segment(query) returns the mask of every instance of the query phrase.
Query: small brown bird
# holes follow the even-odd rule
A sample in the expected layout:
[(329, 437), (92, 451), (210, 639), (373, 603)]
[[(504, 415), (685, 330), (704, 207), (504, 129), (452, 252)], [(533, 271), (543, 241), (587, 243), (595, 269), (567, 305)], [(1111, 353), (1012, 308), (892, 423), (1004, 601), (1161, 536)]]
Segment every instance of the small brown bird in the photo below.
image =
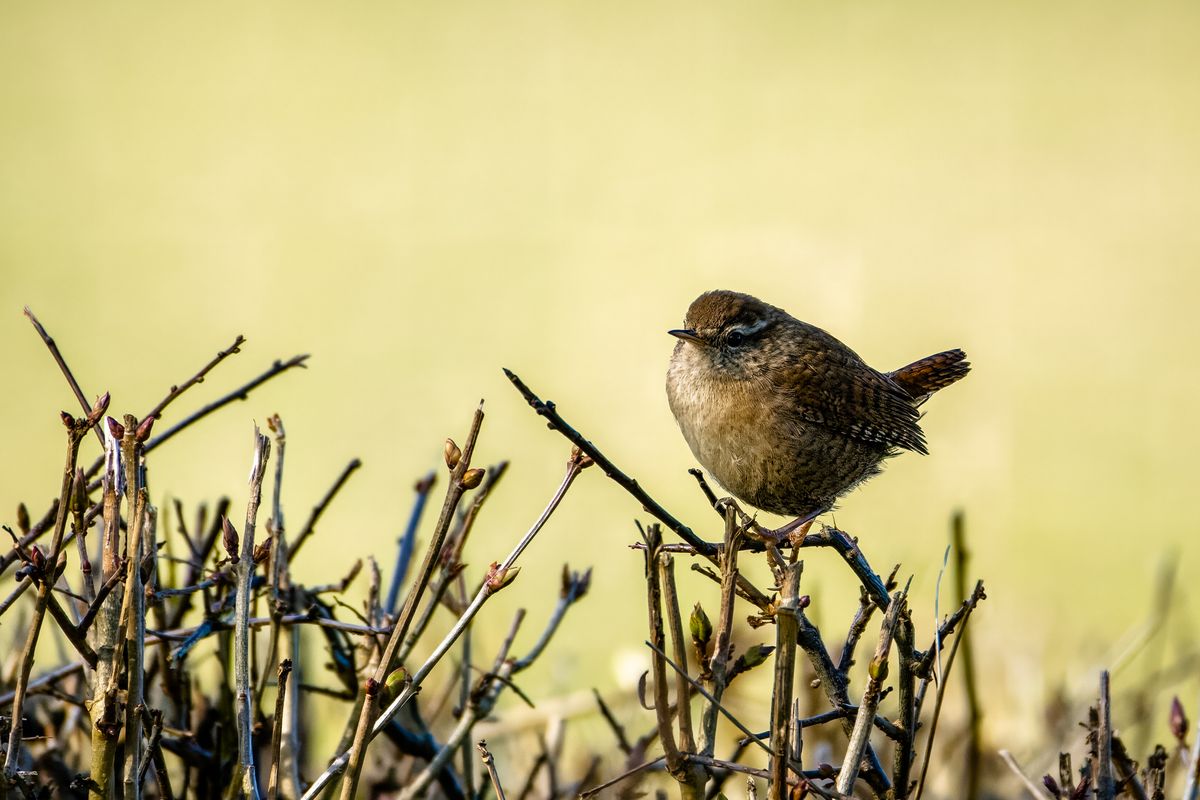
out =
[(671, 408), (695, 457), (724, 488), (740, 499), (766, 512), (797, 517), (775, 533), (782, 536), (832, 508), (838, 497), (880, 472), (883, 460), (905, 450), (928, 453), (917, 408), (933, 393), (964, 377), (971, 368), (963, 352), (956, 349), (930, 356), (889, 373), (879, 373), (834, 336), (750, 295), (713, 290), (698, 297), (689, 307), (683, 328), (668, 332), (678, 338), (667, 373), (667, 392)]

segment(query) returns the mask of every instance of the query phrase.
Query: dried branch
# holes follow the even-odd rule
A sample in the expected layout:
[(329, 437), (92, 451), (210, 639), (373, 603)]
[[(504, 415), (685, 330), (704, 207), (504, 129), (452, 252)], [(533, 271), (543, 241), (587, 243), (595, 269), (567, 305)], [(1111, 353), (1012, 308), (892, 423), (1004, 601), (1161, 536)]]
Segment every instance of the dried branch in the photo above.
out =
[(494, 759), (487, 747), (486, 740), (480, 740), (476, 746), (480, 752), (482, 760), (488, 772), (491, 783), (496, 794), (497, 800), (506, 800), (505, 794), (501, 785), (499, 777), (495, 766)]
[[(505, 559), (491, 573), (493, 579), (485, 580), (471, 603), (422, 665), (413, 675), (410, 682), (377, 718), (369, 734), (371, 739), (378, 735), (399, 710), (415, 696), (425, 679), (467, 628), (486, 601), (506, 584), (515, 562), (545, 525), (582, 469), (592, 462), (577, 451), (572, 453), (562, 482), (541, 514)], [(305, 792), (301, 800), (314, 800), (336, 776), (346, 769), (352, 754), (347, 751), (335, 758)], [(431, 553), (437, 549), (431, 546)]]
[(226, 350), (219, 351), (215, 357), (198, 371), (181, 384), (171, 386), (166, 396), (152, 409), (142, 419), (160, 419), (163, 411), (175, 400), (190, 388), (204, 380), (207, 374), (229, 356), (241, 352), (239, 347), (247, 341), (240, 334)]
[(314, 507), (308, 519), (290, 549), (290, 554), (293, 558), (307, 539), (311, 536), (315, 529), (315, 525), (334, 498), (350, 477), (362, 464), (360, 459), (355, 458), (350, 461), (319, 503)]
[(292, 660), (284, 659), (279, 664), (277, 674), (277, 689), (275, 709), (273, 719), (271, 746), (272, 758), (268, 789), (268, 800), (278, 800), (280, 787), (280, 779), (281, 753), (283, 738), (283, 721), (285, 714), (288, 678), (292, 668)]
[[(17, 677), (9, 735), (5, 756), (4, 776), (6, 784), (12, 782), (18, 772), (23, 724), (23, 707), (35, 656), (35, 652), (51, 591), (60, 571), (59, 560), (67, 518), (71, 490), (81, 441), (91, 423), (91, 418), (79, 422), (64, 412), (63, 420), (67, 427), (67, 449), (66, 464), (63, 473), (52, 542), (49, 554), (40, 567), (30, 576), (30, 580), (39, 580), (38, 593), (33, 616), (29, 627)], [(97, 419), (104, 411), (98, 404)]]
[[(33, 313), (29, 306), (25, 306), (24, 312), (50, 352), (66, 379), (85, 416), (92, 412), (92, 405), (88, 401), (77, 380), (65, 361), (56, 343)], [(103, 436), (97, 428), (96, 433), (99, 441), (103, 446)], [(99, 418), (98, 416), (89, 427), (94, 427)], [(107, 399), (103, 405), (107, 406)]]
[(395, 614), (400, 588), (405, 577), (415, 545), (416, 533), (430, 492), (436, 481), (436, 473), (432, 471), (414, 485), (415, 497), (405, 530), (398, 541), (398, 553), (387, 595), (383, 605), (388, 614)]
[(237, 562), (236, 623), (234, 638), (235, 676), (239, 746), (238, 751), (238, 767), (241, 773), (242, 792), (255, 800), (260, 798), (255, 766), (252, 721), (252, 685), (249, 625), (251, 580), (255, 570), (254, 541), (258, 510), (261, 499), (261, 489), (270, 452), (270, 440), (254, 427), (254, 452), (250, 476), (250, 493), (240, 551)]
[(776, 640), (774, 678), (771, 712), (771, 759), (769, 797), (773, 800), (786, 800), (789, 794), (787, 774), (790, 755), (789, 726), (794, 678), (796, 640), (799, 627), (799, 611), (800, 605), (799, 588), (804, 562), (792, 562), (782, 566), (779, 572), (780, 601), (776, 611)]
[(888, 670), (888, 657), (894, 632), (907, 599), (907, 588), (893, 597), (883, 622), (879, 641), (868, 671), (869, 677), (855, 720), (846, 755), (836, 783), (837, 792), (851, 795), (869, 740), (869, 736), (882, 689)]
[(521, 379), (507, 368), (503, 372), (538, 415), (546, 419), (550, 428), (559, 432), (595, 462), (608, 477), (612, 479), (642, 504), (643, 508), (681, 538), (697, 552), (710, 558), (716, 555), (716, 547), (704, 541), (688, 527), (684, 525), (640, 487), (638, 482), (619, 469), (594, 445), (565, 421), (558, 413), (553, 402), (543, 401), (527, 387)]
[(445, 537), (458, 504), (467, 489), (467, 475), (470, 470), (471, 458), (484, 416), (481, 403), (477, 408), (467, 437), (465, 450), (451, 463), (451, 458), (446, 458), (451, 474), (443, 507), (421, 569), (409, 592), (399, 618), (372, 678), (366, 686), (364, 698), (349, 756), (348, 766), (342, 785), (341, 800), (353, 800), (357, 790), (358, 781), (378, 703), (379, 688), (391, 673), (396, 652), (402, 643), (418, 607), (444, 543)]
[(265, 372), (215, 401), (206, 405), (158, 436), (146, 442), (144, 453), (148, 453), (160, 446), (196, 422), (234, 401), (247, 399), (251, 391), (273, 378), (293, 368), (304, 367), (309, 356), (305, 354), (295, 356), (285, 361), (276, 360)]

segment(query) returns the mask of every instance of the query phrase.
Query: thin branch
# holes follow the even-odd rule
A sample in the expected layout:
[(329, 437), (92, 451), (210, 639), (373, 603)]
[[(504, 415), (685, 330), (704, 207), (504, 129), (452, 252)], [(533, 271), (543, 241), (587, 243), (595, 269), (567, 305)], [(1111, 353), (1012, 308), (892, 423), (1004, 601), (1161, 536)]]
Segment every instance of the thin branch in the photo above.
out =
[(503, 372), (538, 415), (546, 419), (550, 428), (559, 432), (593, 460), (609, 478), (613, 480), (641, 503), (645, 510), (661, 522), (701, 554), (711, 558), (716, 555), (716, 547), (702, 539), (670, 513), (641, 488), (638, 482), (616, 467), (599, 449), (565, 421), (558, 413), (552, 401), (542, 401), (517, 375), (505, 368)]
[(172, 386), (166, 396), (150, 411), (142, 419), (159, 419), (166, 407), (194, 385), (202, 382), (208, 373), (229, 356), (240, 352), (240, 347), (247, 340), (239, 334), (226, 350), (219, 351), (215, 357), (197, 372), (181, 384)]
[(665, 761), (666, 755), (657, 758), (634, 767), (599, 785), (579, 794), (580, 800), (585, 800), (594, 796), (620, 782), (644, 771), (652, 768)]
[(1113, 770), (1113, 735), (1111, 715), (1110, 676), (1106, 669), (1100, 673), (1100, 689), (1098, 707), (1099, 722), (1097, 736), (1098, 763), (1096, 774), (1097, 800), (1114, 800), (1116, 794)]
[(431, 471), (414, 485), (415, 497), (405, 530), (398, 541), (397, 559), (385, 601), (384, 608), (388, 614), (395, 614), (400, 589), (408, 568), (414, 548), (417, 530), (430, 492), (436, 480), (436, 473)]
[(365, 687), (365, 694), (349, 756), (348, 766), (342, 785), (341, 800), (351, 800), (355, 797), (359, 778), (379, 700), (379, 688), (391, 673), (397, 651), (403, 642), (434, 568), (455, 510), (467, 488), (465, 480), (484, 416), (481, 402), (475, 411), (466, 442), (466, 449), (458, 454), (453, 463), (448, 455), (447, 462), (451, 474), (442, 510), (420, 571), (410, 589), (396, 625), (371, 679)]
[(69, 501), (80, 444), (88, 428), (64, 413), (63, 418), (67, 428), (67, 449), (66, 464), (63, 473), (53, 537), (49, 554), (40, 570), (38, 594), (17, 676), (8, 742), (5, 757), (4, 774), (6, 781), (12, 782), (17, 774), (21, 753), (23, 722), (23, 707), (35, 656), (35, 652), (50, 595), (60, 570), (59, 560), (68, 513)]
[[(77, 380), (66, 363), (64, 358), (55, 341), (48, 333), (29, 307), (24, 307), (24, 314), (30, 321), (57, 363), (85, 415), (91, 412), (92, 406), (88, 401)], [(97, 428), (95, 432), (102, 446), (103, 444), (103, 435)]]
[(784, 565), (780, 571), (780, 600), (776, 613), (776, 640), (774, 677), (771, 712), (771, 759), (769, 797), (773, 800), (786, 800), (788, 793), (788, 765), (790, 754), (790, 731), (789, 718), (791, 713), (797, 636), (799, 624), (798, 615), (800, 605), (799, 588), (804, 562), (793, 562)]
[(355, 458), (350, 461), (319, 503), (313, 508), (309, 518), (300, 532), (290, 549), (290, 554), (293, 558), (303, 544), (313, 533), (317, 522), (333, 499), (344, 485), (355, 470), (361, 467), (362, 463), (360, 459)]
[[(418, 693), (424, 680), (468, 627), (484, 603), (505, 585), (502, 577), (508, 575), (515, 562), (541, 530), (560, 503), (579, 472), (592, 463), (576, 450), (570, 458), (566, 475), (555, 493), (539, 517), (505, 559), (493, 572), (498, 580), (485, 580), (471, 603), (413, 676), (409, 684), (379, 715), (370, 731), (370, 739), (376, 737), (396, 714)], [(300, 800), (314, 800), (336, 776), (344, 771), (350, 761), (351, 752), (347, 751), (336, 757), (308, 788)]]
[(238, 761), (242, 782), (242, 791), (254, 800), (259, 800), (260, 796), (255, 765), (252, 723), (252, 686), (249, 626), (251, 580), (255, 571), (254, 542), (258, 510), (261, 500), (261, 489), (270, 452), (270, 440), (254, 428), (254, 452), (250, 477), (250, 491), (237, 569), (237, 581), (234, 646), (238, 733), (239, 738)]
[(268, 789), (268, 800), (278, 800), (280, 787), (280, 759), (283, 737), (283, 721), (285, 713), (288, 678), (292, 669), (292, 660), (285, 659), (278, 665), (277, 678), (277, 692), (272, 731), (271, 748), (272, 757)]
[(882, 688), (883, 681), (887, 674), (888, 657), (894, 631), (907, 598), (907, 588), (893, 597), (881, 629), (880, 638), (868, 672), (869, 678), (861, 701), (843, 763), (835, 788), (843, 794), (852, 794), (863, 757), (869, 743), (869, 737)]
[(506, 800), (504, 792), (495, 766), (494, 759), (488, 748), (485, 740), (481, 740), (477, 743), (477, 747), (480, 752), (482, 760), (488, 772), (491, 783), (496, 794), (497, 800)]
[(217, 400), (203, 407), (161, 434), (148, 441), (145, 446), (144, 453), (150, 452), (204, 417), (235, 401), (247, 399), (250, 392), (259, 386), (280, 374), (296, 367), (306, 367), (305, 361), (310, 357), (305, 354), (295, 356), (285, 361), (278, 360), (263, 373)]
[(1001, 758), (1011, 771), (1016, 775), (1023, 785), (1026, 790), (1037, 800), (1041, 800), (1044, 791), (1026, 775), (1010, 752), (1006, 750), (999, 750), (998, 752)]

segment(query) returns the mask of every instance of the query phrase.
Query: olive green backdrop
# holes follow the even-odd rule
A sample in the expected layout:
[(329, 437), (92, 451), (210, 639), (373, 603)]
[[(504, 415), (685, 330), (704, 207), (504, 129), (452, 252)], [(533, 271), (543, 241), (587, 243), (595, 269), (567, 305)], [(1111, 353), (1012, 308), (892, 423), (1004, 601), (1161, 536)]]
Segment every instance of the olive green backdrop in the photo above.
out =
[[(685, 470), (694, 465), (665, 404), (663, 377), (674, 328), (696, 294), (719, 286), (751, 292), (835, 333), (881, 369), (954, 345), (968, 350), (976, 371), (926, 407), (931, 457), (903, 456), (835, 512), (881, 570), (902, 561), (927, 631), (952, 508), (966, 509), (975, 568), (990, 588), (975, 629), (986, 686), (1006, 701), (989, 707), (990, 736), (1011, 747), (1037, 734), (1044, 692), (1063, 681), (1081, 697), (1149, 613), (1158, 564), (1170, 560), (1189, 578), (1197, 572), (1196, 425), (1200, 171), (1197, 38), (1200, 8), (1190, 3), (472, 3), (6, 4), (0, 12), (0, 432), (0, 518), (11, 523), (19, 499), (40, 509), (56, 490), (62, 448), (57, 411), (75, 404), (20, 309), (29, 303), (57, 338), (89, 395), (111, 390), (114, 411), (140, 413), (241, 332), (245, 351), (172, 409), (174, 417), (262, 370), (272, 359), (310, 351), (310, 370), (290, 373), (152, 456), (154, 493), (192, 503), (227, 493), (243, 504), (253, 422), (279, 411), (288, 427), (287, 522), (296, 527), (348, 459), (365, 460), (297, 568), (313, 583), (340, 577), (356, 556), (375, 553), (387, 573), (414, 479), (438, 462), (444, 436), (462, 437), (478, 398), (487, 398), (480, 459), (512, 458), (512, 471), (480, 522), (471, 568), (501, 557), (550, 497), (568, 448), (524, 407), (499, 370), (512, 367), (671, 508), (715, 538), (719, 531)], [(594, 591), (542, 665), (538, 696), (619, 683), (617, 662), (642, 659), (641, 557), (627, 549), (639, 508), (598, 472), (587, 472), (530, 553), (517, 587), (487, 618), (500, 629), (517, 601), (531, 604), (530, 637), (549, 604), (560, 562), (595, 566)], [(832, 556), (813, 554), (804, 581), (832, 641), (856, 599), (843, 568)], [(1172, 618), (1166, 658), (1187, 638), (1196, 598), (1185, 596)], [(707, 585), (688, 584), (689, 595), (716, 602)]]

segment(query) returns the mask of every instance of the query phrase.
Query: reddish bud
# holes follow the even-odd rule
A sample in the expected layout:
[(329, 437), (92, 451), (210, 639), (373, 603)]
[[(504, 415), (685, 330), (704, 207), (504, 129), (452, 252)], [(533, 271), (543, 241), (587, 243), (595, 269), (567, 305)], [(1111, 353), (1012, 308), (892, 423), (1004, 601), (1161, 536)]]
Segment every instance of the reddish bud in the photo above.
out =
[(138, 442), (143, 443), (148, 440), (156, 418), (151, 416), (143, 420), (137, 427), (135, 437)]
[(1189, 722), (1183, 707), (1177, 696), (1172, 699), (1169, 715), (1169, 727), (1172, 734), (1181, 744), (1185, 741), (1189, 726)]
[(96, 400), (87, 418), (88, 426), (94, 426), (106, 412), (110, 403), (110, 394), (107, 392)]
[(503, 588), (512, 583), (520, 572), (520, 567), (509, 567), (501, 570), (499, 563), (493, 562), (490, 566), (484, 580), (493, 592), (498, 591)]
[(120, 440), (124, 437), (125, 430), (124, 426), (113, 417), (109, 416), (106, 419), (109, 431), (113, 438)]
[(74, 417), (65, 411), (60, 411), (60, 417), (65, 427), (69, 429), (74, 427), (76, 423)]
[(223, 545), (232, 563), (236, 564), (239, 560), (239, 534), (230, 522), (227, 517), (223, 517), (222, 520)]
[(256, 565), (264, 563), (270, 557), (271, 547), (271, 539), (265, 539), (255, 546), (253, 552), (253, 561)]
[(592, 458), (584, 453), (578, 446), (573, 446), (569, 463), (578, 465), (580, 470), (584, 469), (592, 465), (594, 462)]
[(1061, 798), (1062, 794), (1061, 790), (1057, 783), (1051, 775), (1047, 774), (1042, 778), (1045, 788), (1056, 798)]

